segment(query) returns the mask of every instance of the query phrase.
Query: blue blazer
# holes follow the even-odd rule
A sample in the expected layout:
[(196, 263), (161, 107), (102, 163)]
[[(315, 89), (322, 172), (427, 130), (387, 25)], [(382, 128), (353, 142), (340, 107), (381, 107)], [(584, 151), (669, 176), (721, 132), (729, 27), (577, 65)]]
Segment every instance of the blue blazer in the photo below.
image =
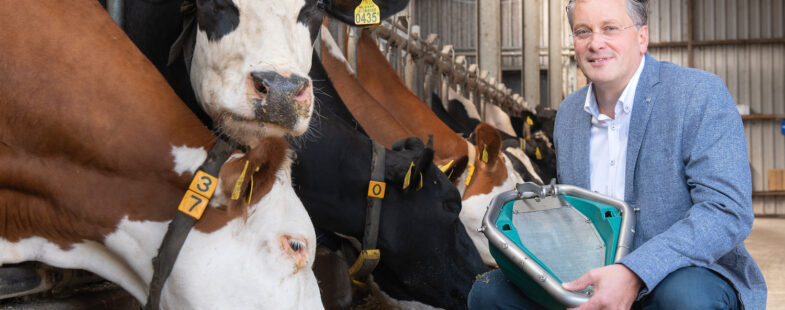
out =
[[(751, 196), (751, 180), (744, 129), (733, 100), (723, 81), (717, 76), (700, 70), (681, 67), (667, 62), (659, 62), (646, 53), (646, 61), (636, 90), (628, 138), (625, 180), (625, 201), (639, 209), (632, 252), (620, 261), (638, 275), (645, 284), (639, 298), (647, 294), (670, 273), (683, 267), (698, 266), (710, 269), (728, 279), (735, 288), (745, 309), (764, 309), (766, 302), (766, 286), (759, 268), (745, 248), (744, 241), (750, 232), (754, 217)], [(554, 141), (557, 154), (557, 176), (560, 183), (590, 188), (589, 158), (591, 115), (582, 110), (588, 90), (588, 86), (573, 93), (562, 102), (555, 121)]]

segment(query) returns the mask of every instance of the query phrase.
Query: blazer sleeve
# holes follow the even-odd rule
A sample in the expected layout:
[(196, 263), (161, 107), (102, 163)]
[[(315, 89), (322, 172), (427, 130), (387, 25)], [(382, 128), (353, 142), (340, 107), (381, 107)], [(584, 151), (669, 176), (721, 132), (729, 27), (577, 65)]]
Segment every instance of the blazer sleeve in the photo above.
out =
[[(685, 109), (682, 137), (682, 157), (685, 177), (692, 203), (684, 217), (674, 223), (662, 233), (650, 239), (619, 261), (637, 274), (645, 284), (640, 296), (647, 294), (663, 279), (672, 272), (683, 267), (692, 266), (709, 267), (740, 244), (750, 233), (754, 216), (752, 211), (751, 182), (744, 128), (732, 98), (722, 80), (713, 74), (695, 87)], [(666, 208), (669, 206), (653, 206)]]

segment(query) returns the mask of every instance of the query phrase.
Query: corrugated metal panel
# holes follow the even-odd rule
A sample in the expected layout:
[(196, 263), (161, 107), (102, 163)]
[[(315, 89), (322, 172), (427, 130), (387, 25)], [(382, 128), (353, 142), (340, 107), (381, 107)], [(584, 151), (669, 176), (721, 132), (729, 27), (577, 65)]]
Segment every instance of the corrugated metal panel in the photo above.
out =
[(687, 35), (687, 13), (686, 1), (682, 0), (655, 0), (650, 2), (650, 13), (648, 19), (648, 24), (650, 36), (650, 42), (663, 42), (686, 41)]
[(785, 25), (785, 6), (782, 0), (695, 0), (695, 40), (704, 40), (749, 39), (761, 38), (784, 37), (783, 29)]
[(413, 23), (421, 26), (421, 32), (425, 35), (432, 33), (437, 33), (441, 38), (441, 44), (452, 44), (456, 49), (461, 50), (474, 49), (476, 45), (476, 15), (475, 17), (476, 4), (476, 0), (429, 0), (427, 1), (415, 1), (415, 15), (413, 19)]

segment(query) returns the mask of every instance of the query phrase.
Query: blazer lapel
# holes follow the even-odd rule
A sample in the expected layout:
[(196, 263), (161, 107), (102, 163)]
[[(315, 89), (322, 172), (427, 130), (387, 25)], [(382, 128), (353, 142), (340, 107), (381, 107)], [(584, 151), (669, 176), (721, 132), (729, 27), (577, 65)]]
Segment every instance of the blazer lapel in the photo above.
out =
[(636, 91), (630, 123), (627, 146), (627, 153), (625, 177), (625, 201), (632, 200), (634, 172), (642, 142), (645, 135), (648, 121), (657, 95), (656, 86), (659, 82), (659, 69), (660, 63), (647, 53), (645, 56), (645, 63)]
[(571, 132), (578, 133), (573, 136), (573, 148), (577, 151), (575, 155), (577, 161), (574, 165), (576, 178), (576, 186), (587, 189), (590, 189), (590, 162), (589, 158), (590, 152), (590, 146), (591, 122), (592, 116), (584, 111), (581, 103), (578, 117), (574, 118), (576, 128)]

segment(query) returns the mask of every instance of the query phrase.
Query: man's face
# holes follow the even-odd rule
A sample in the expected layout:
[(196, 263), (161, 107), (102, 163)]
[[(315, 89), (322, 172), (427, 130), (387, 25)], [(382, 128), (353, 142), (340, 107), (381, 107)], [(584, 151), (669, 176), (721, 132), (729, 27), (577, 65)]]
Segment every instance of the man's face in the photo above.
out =
[[(642, 26), (640, 30), (636, 30), (633, 22), (626, 9), (626, 0), (577, 0), (573, 12), (573, 33), (577, 30), (589, 30), (594, 32), (587, 38), (574, 37), (575, 55), (576, 60), (581, 69), (591, 81), (599, 87), (623, 88), (629, 81), (639, 65), (642, 57), (646, 52), (648, 43), (648, 26)], [(602, 34), (603, 30), (608, 34), (613, 33), (608, 29), (616, 29), (615, 33), (608, 36)]]

